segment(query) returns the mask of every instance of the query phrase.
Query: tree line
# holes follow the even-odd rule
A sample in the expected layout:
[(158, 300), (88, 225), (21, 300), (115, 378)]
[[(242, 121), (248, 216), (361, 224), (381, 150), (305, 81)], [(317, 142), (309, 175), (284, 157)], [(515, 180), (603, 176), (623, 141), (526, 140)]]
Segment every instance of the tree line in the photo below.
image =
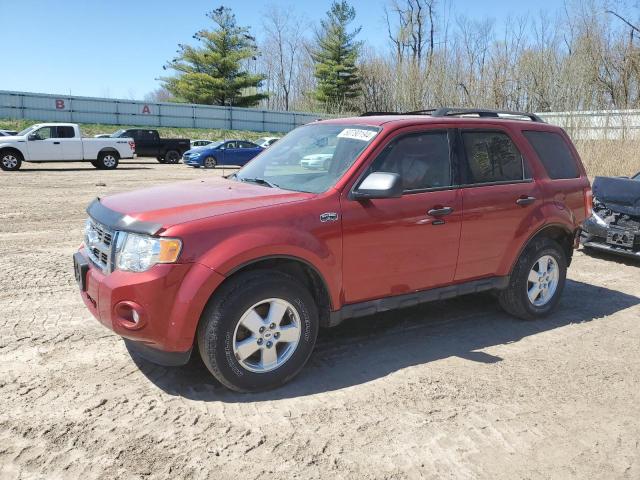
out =
[(491, 108), (540, 112), (640, 107), (640, 30), (637, 4), (631, 6), (624, 0), (566, 0), (557, 12), (510, 18), (499, 27), (491, 18), (469, 18), (456, 12), (449, 0), (389, 0), (380, 16), (385, 25), (386, 49), (376, 48), (359, 39), (360, 29), (355, 8), (345, 0), (332, 2), (325, 16), (316, 25), (288, 10), (273, 7), (266, 10), (259, 42), (248, 27), (239, 26), (231, 8), (219, 7), (206, 15), (214, 26), (194, 34), (195, 44), (179, 45), (177, 55), (164, 66), (172, 75), (161, 78), (163, 87), (154, 94), (154, 99), (209, 104), (336, 113), (375, 111), (410, 111), (443, 106)]

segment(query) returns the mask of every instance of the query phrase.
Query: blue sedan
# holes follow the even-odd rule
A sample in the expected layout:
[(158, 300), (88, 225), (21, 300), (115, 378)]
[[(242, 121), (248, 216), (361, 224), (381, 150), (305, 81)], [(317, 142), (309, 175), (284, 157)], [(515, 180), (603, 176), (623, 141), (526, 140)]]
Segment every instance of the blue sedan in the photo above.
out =
[(195, 167), (214, 168), (219, 165), (232, 165), (243, 166), (247, 163), (254, 157), (265, 149), (251, 142), (242, 140), (228, 140), (215, 142), (203, 147), (194, 148), (184, 153), (183, 158), (183, 163), (187, 165)]

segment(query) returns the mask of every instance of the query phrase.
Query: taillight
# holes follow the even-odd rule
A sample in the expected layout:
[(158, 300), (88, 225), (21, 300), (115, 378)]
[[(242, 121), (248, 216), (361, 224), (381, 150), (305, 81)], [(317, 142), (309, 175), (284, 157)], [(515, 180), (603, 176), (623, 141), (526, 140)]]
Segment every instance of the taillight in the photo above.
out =
[(131, 151), (135, 151), (135, 143), (134, 141), (130, 141), (128, 142), (131, 149)]
[(585, 213), (585, 218), (589, 218), (590, 217), (592, 213), (593, 203), (593, 198), (592, 191), (590, 187), (585, 187), (584, 190)]

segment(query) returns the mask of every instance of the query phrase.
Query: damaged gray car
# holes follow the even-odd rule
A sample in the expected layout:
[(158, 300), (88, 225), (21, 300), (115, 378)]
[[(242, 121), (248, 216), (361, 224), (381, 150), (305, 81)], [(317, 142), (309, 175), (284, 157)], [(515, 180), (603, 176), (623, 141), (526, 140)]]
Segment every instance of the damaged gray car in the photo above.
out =
[(583, 224), (581, 235), (581, 242), (584, 247), (632, 257), (640, 259), (640, 172), (631, 178), (596, 177), (593, 183), (593, 213)]

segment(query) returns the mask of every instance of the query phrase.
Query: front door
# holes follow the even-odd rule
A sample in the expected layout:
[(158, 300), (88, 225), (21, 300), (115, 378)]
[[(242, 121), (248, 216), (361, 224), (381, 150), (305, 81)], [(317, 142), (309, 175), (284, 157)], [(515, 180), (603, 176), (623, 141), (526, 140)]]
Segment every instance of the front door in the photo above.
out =
[(365, 200), (348, 199), (348, 192), (344, 192), (341, 204), (343, 229), (343, 286), (345, 303), (353, 303), (423, 290), (445, 285), (453, 281), (457, 262), (462, 216), (462, 202), (460, 190), (454, 187), (456, 181), (453, 174), (450, 140), (454, 134), (445, 130), (431, 130), (400, 135), (388, 143), (368, 169), (367, 174), (375, 171), (397, 173), (401, 176), (405, 193), (401, 198)]
[(30, 160), (35, 161), (47, 161), (64, 160), (60, 141), (57, 137), (57, 131), (55, 126), (46, 126), (29, 133), (27, 145)]

